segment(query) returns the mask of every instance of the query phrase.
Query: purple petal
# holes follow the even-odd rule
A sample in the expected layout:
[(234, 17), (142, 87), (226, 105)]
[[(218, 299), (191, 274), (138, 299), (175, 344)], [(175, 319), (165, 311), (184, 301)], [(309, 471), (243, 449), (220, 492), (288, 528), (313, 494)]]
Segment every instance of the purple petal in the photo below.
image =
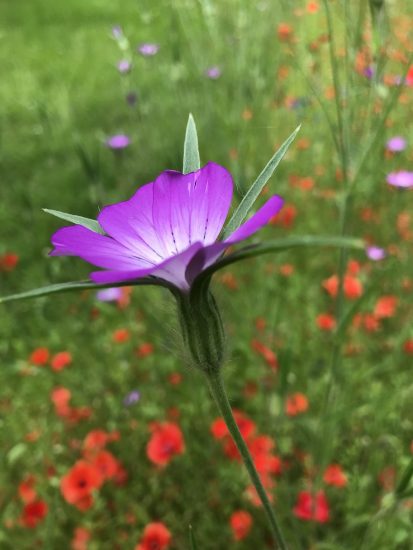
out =
[(227, 215), (231, 201), (233, 184), (229, 172), (222, 167), (213, 163), (209, 163), (198, 171), (186, 175), (176, 172), (168, 171), (161, 174), (154, 183), (154, 199), (153, 220), (155, 229), (163, 245), (163, 253), (166, 257), (186, 249), (194, 242), (201, 242), (207, 245), (212, 244), (218, 236)]
[(106, 236), (101, 235), (81, 226), (62, 227), (51, 238), (52, 243), (55, 248), (50, 255), (74, 255), (98, 267), (112, 269), (114, 268), (122, 270), (138, 269), (149, 266), (148, 261), (133, 256), (129, 250), (121, 244)]
[(366, 253), (369, 259), (373, 260), (374, 261), (378, 261), (383, 260), (386, 256), (387, 255), (384, 249), (376, 246), (371, 246), (366, 249)]
[(114, 135), (108, 138), (106, 142), (106, 145), (110, 148), (114, 150), (118, 150), (126, 148), (130, 144), (130, 140), (129, 137), (123, 134), (117, 134), (119, 135)]
[(389, 173), (387, 177), (387, 183), (393, 186), (403, 188), (408, 188), (413, 187), (413, 172), (406, 171), (402, 169), (401, 171)]
[(99, 223), (106, 233), (130, 250), (132, 254), (157, 265), (168, 256), (164, 252), (163, 247), (153, 223), (153, 207), (154, 209), (153, 182), (141, 187), (130, 200), (105, 207), (100, 213), (98, 217)]
[(228, 247), (248, 238), (268, 223), (270, 219), (274, 216), (281, 210), (284, 201), (281, 197), (274, 195), (250, 218), (236, 230), (224, 241), (220, 242), (216, 242), (208, 246), (204, 247), (196, 254), (188, 265), (186, 276), (187, 280), (191, 283), (201, 271), (213, 264)]
[(146, 269), (103, 271), (93, 272), (89, 275), (95, 283), (108, 284), (132, 280), (148, 276), (155, 276), (168, 281), (184, 291), (189, 290), (189, 284), (186, 278), (186, 270), (193, 257), (202, 247), (202, 243), (194, 243), (191, 247), (177, 255), (170, 257), (160, 264), (156, 266), (152, 266)]

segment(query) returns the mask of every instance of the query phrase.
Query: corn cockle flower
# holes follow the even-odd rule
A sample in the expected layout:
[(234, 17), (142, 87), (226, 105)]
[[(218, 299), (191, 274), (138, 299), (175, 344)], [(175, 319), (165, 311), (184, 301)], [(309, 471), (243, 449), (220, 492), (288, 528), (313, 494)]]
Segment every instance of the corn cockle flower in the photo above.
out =
[(65, 227), (57, 231), (52, 237), (53, 250), (50, 255), (75, 255), (105, 271), (93, 271), (89, 276), (95, 283), (108, 284), (129, 281), (150, 276), (163, 279), (184, 293), (189, 291), (193, 282), (200, 273), (216, 261), (227, 248), (251, 236), (267, 223), (282, 208), (283, 200), (275, 194), (249, 219), (223, 241), (217, 241), (230, 207), (233, 190), (232, 177), (225, 168), (211, 162), (197, 171), (187, 174), (171, 171), (162, 172), (155, 181), (142, 186), (131, 199), (105, 207), (98, 216), (98, 223), (106, 234), (100, 234), (80, 225)]

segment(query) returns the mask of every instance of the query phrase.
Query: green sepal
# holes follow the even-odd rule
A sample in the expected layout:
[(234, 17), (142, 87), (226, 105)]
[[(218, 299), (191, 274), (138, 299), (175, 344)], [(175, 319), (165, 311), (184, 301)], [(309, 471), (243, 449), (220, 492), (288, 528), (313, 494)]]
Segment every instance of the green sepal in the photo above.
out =
[(50, 209), (43, 209), (43, 211), (61, 219), (68, 221), (74, 224), (80, 225), (93, 231), (97, 233), (104, 234), (105, 232), (97, 221), (92, 219), (80, 216), (62, 212)]
[(188, 173), (196, 171), (200, 169), (200, 158), (198, 144), (198, 139), (196, 126), (195, 121), (191, 113), (189, 115), (186, 130), (184, 145), (183, 164), (183, 174), (188, 174)]

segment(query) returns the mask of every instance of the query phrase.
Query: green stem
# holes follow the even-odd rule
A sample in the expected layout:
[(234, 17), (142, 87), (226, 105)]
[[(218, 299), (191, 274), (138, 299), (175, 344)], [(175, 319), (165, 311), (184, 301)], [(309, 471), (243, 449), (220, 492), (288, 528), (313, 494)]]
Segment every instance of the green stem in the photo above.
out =
[(233, 415), (231, 406), (228, 399), (223, 383), (221, 375), (219, 371), (205, 372), (209, 387), (220, 412), (233, 439), (240, 453), (251, 480), (263, 505), (269, 521), (275, 542), (280, 550), (287, 550), (287, 546), (270, 503), (269, 499), (258, 474), (247, 446), (239, 430)]
[(398, 497), (402, 496), (408, 486), (410, 481), (413, 476), (413, 457), (405, 470), (395, 491), (397, 497)]

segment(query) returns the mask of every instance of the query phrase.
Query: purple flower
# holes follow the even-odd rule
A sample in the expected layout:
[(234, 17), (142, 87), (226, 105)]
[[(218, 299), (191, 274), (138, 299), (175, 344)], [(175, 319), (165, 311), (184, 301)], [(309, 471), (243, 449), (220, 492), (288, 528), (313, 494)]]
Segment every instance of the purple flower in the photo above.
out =
[(187, 292), (198, 275), (215, 262), (228, 247), (246, 239), (263, 227), (282, 207), (283, 201), (278, 195), (273, 196), (250, 218), (223, 241), (217, 241), (230, 207), (233, 190), (232, 177), (226, 169), (211, 162), (198, 170), (185, 175), (174, 171), (163, 171), (155, 181), (142, 186), (129, 200), (104, 207), (97, 220), (107, 235), (100, 234), (79, 225), (61, 228), (51, 238), (54, 249), (50, 255), (73, 255), (105, 270), (92, 272), (89, 277), (97, 283), (109, 284), (151, 276), (167, 281), (182, 291)]
[(387, 183), (393, 186), (401, 188), (408, 188), (413, 187), (413, 172), (406, 171), (402, 170), (403, 171), (393, 172), (389, 173), (387, 177)]
[(132, 64), (127, 60), (120, 60), (117, 65), (118, 71), (122, 74), (124, 74), (129, 73), (132, 67)]
[(135, 390), (133, 390), (127, 395), (126, 396), (123, 401), (125, 407), (126, 406), (130, 406), (136, 403), (140, 400), (140, 395), (139, 391)]
[(366, 78), (370, 79), (374, 76), (375, 72), (375, 71), (374, 67), (370, 66), (364, 68), (363, 73)]
[(123, 35), (123, 33), (122, 29), (119, 25), (115, 25), (117, 26), (112, 27), (112, 35), (116, 40), (120, 39)]
[(130, 144), (130, 140), (129, 137), (123, 134), (119, 134), (117, 135), (111, 136), (111, 137), (107, 139), (106, 144), (109, 148), (116, 150), (124, 149), (125, 148)]
[(403, 137), (399, 136), (394, 136), (387, 141), (386, 146), (387, 150), (391, 151), (392, 152), (398, 152), (402, 151), (406, 148), (407, 144), (406, 140)]
[(222, 72), (219, 66), (211, 66), (211, 67), (207, 68), (205, 72), (205, 75), (209, 78), (213, 80), (215, 80), (219, 78), (221, 76)]
[(366, 252), (368, 258), (373, 261), (378, 261), (383, 260), (386, 256), (387, 255), (384, 249), (376, 246), (369, 246), (371, 247), (367, 247)]
[(122, 296), (122, 290), (118, 287), (114, 287), (116, 288), (109, 288), (101, 290), (96, 293), (96, 298), (100, 301), (104, 302), (115, 301), (119, 300)]
[(159, 50), (159, 45), (154, 43), (144, 43), (137, 47), (140, 54), (141, 53), (145, 57), (149, 56), (153, 56), (157, 54)]

